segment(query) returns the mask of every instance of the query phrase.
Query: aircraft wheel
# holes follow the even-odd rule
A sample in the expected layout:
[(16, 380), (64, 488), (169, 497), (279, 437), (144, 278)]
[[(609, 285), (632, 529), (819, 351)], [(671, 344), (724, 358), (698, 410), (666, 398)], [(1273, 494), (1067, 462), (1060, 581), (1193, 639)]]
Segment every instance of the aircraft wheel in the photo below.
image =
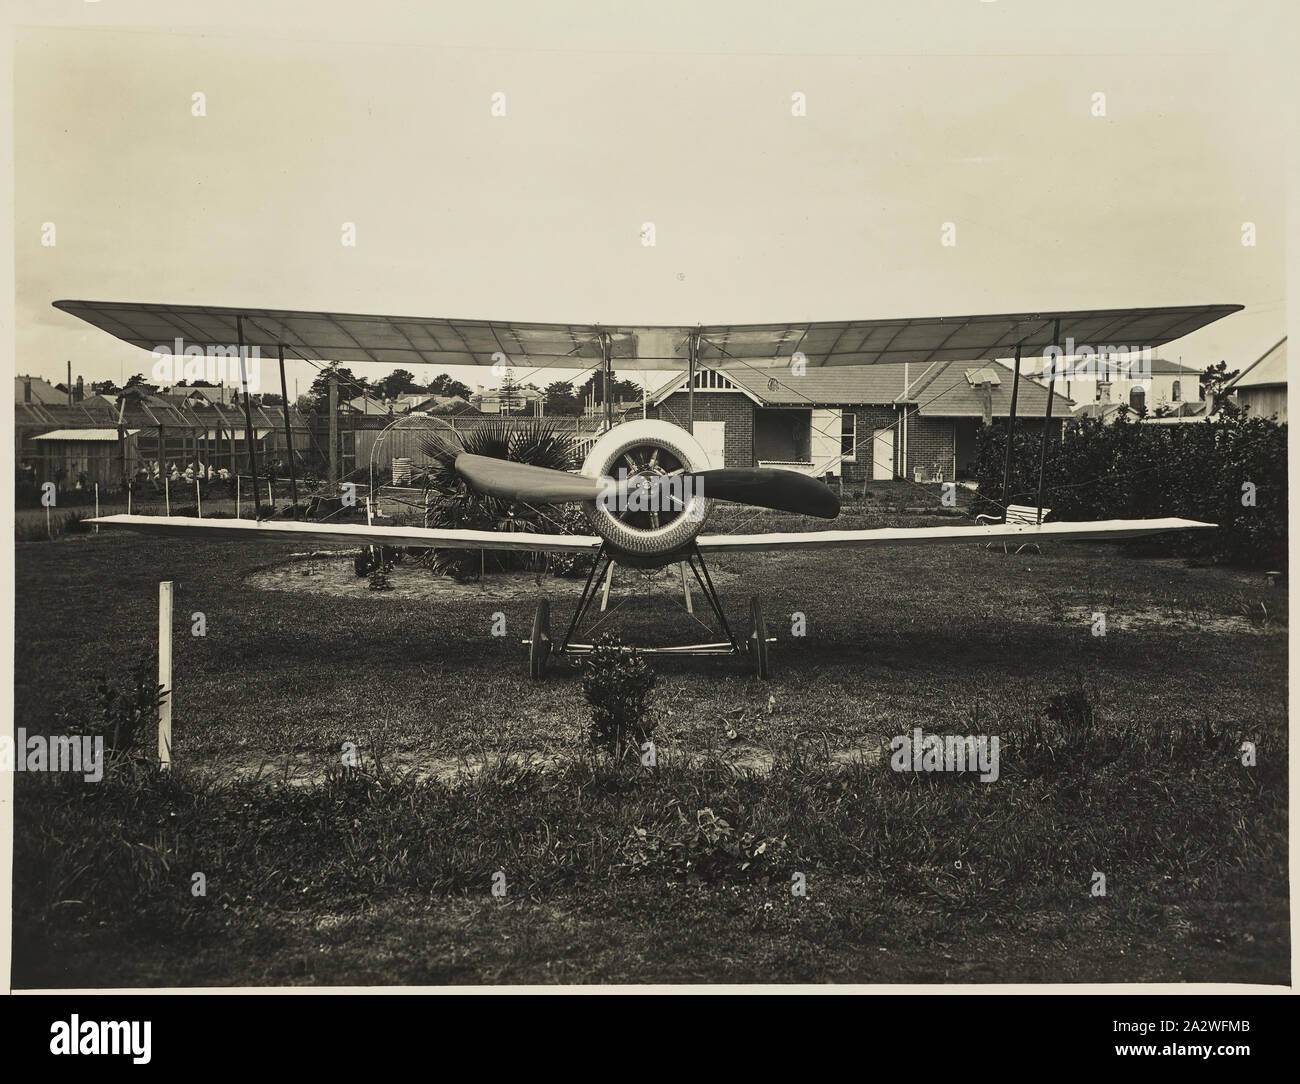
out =
[(551, 649), (551, 641), (549, 631), (549, 600), (540, 600), (534, 615), (530, 640), (528, 664), (530, 678), (542, 681)]
[(769, 679), (770, 673), (766, 622), (762, 610), (760, 599), (756, 596), (751, 599), (751, 612), (753, 627), (748, 645), (751, 659), (758, 679), (764, 681)]

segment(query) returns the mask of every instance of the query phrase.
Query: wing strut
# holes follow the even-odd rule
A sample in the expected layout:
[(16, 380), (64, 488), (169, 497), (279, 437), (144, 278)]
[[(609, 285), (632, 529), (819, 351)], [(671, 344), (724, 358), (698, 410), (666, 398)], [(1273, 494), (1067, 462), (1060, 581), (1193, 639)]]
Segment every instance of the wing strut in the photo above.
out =
[(1020, 377), (1021, 354), (1022, 350), (1021, 343), (1016, 343), (1013, 373), (1013, 381), (1006, 437), (1006, 446), (1004, 460), (1004, 477), (1001, 498), (1004, 513), (1011, 502), (1009, 491), (1012, 467), (1015, 426), (1017, 414), (1018, 388)]
[(255, 433), (248, 387), (246, 359), (246, 349), (243, 328), (243, 316), (236, 316), (237, 341), (240, 363), (240, 370), (246, 422), (246, 437), (248, 444), (248, 454), (255, 509), (255, 516), (258, 521), (262, 518), (259, 492), (257, 482), (257, 467)]
[(289, 406), (287, 396), (287, 388), (284, 355), (284, 343), (277, 343), (280, 382), (282, 390), (282, 401), (285, 431), (291, 498), (293, 509), (293, 518), (298, 518), (298, 500), (296, 480), (296, 473)]
[[(1048, 391), (1043, 431), (1040, 447), (1040, 457), (1036, 503), (1037, 507), (1037, 523), (1041, 526), (1043, 514), (1042, 508), (1044, 479), (1049, 431), (1052, 414), (1055, 378), (1061, 357), (1058, 351), (1053, 357), (1052, 371), (1048, 383)], [(1060, 347), (1060, 316), (1055, 319), (1053, 343), (1059, 352)]]

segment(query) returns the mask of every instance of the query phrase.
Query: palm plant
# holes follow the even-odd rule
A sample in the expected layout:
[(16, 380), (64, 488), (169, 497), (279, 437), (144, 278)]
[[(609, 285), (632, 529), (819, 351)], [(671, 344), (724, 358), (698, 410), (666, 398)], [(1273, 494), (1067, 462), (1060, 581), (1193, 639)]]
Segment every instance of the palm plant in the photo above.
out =
[[(421, 449), (431, 461), (424, 474), (430, 509), (428, 526), (438, 528), (534, 532), (555, 528), (564, 518), (558, 508), (486, 496), (471, 488), (455, 469), (455, 459), (461, 452), (560, 470), (571, 470), (578, 464), (573, 436), (543, 418), (512, 422), (496, 420), (456, 434), (459, 442), (455, 446), (445, 438), (432, 435), (421, 440)], [(500, 552), (440, 549), (432, 552), (429, 564), (436, 571), (463, 581), (476, 578), (482, 571), (530, 567), (541, 555)]]

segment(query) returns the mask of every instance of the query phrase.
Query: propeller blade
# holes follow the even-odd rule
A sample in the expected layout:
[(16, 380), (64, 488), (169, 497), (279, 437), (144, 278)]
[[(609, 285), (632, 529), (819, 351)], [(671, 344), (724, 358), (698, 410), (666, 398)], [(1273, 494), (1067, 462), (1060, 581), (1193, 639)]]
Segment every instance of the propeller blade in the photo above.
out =
[(544, 504), (596, 500), (601, 491), (601, 481), (558, 470), (461, 452), (455, 459), (454, 468), (477, 492), (507, 500), (519, 500)]
[(792, 471), (768, 468), (722, 468), (688, 475), (705, 497), (830, 519), (839, 515), (840, 503), (835, 493), (820, 480)]

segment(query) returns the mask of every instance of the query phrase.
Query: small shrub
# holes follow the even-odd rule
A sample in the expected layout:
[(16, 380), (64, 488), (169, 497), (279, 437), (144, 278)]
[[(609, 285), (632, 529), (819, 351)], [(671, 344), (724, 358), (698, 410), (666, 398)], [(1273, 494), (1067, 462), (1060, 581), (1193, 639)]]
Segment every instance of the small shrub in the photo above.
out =
[(637, 751), (650, 737), (655, 727), (649, 716), (648, 698), (657, 678), (653, 669), (635, 649), (624, 650), (615, 634), (606, 632), (587, 659), (582, 683), (585, 697), (592, 708), (593, 721), (589, 729), (589, 740), (595, 748), (608, 750), (617, 761), (627, 754), (629, 740)]
[(165, 698), (162, 688), (151, 674), (152, 664), (148, 661), (141, 661), (132, 670), (124, 690), (110, 684), (108, 678), (101, 673), (97, 678), (95, 689), (96, 719), (91, 726), (104, 737), (107, 756), (111, 759), (122, 759), (133, 762), (152, 762), (155, 753), (148, 742), (156, 734), (159, 709)]

